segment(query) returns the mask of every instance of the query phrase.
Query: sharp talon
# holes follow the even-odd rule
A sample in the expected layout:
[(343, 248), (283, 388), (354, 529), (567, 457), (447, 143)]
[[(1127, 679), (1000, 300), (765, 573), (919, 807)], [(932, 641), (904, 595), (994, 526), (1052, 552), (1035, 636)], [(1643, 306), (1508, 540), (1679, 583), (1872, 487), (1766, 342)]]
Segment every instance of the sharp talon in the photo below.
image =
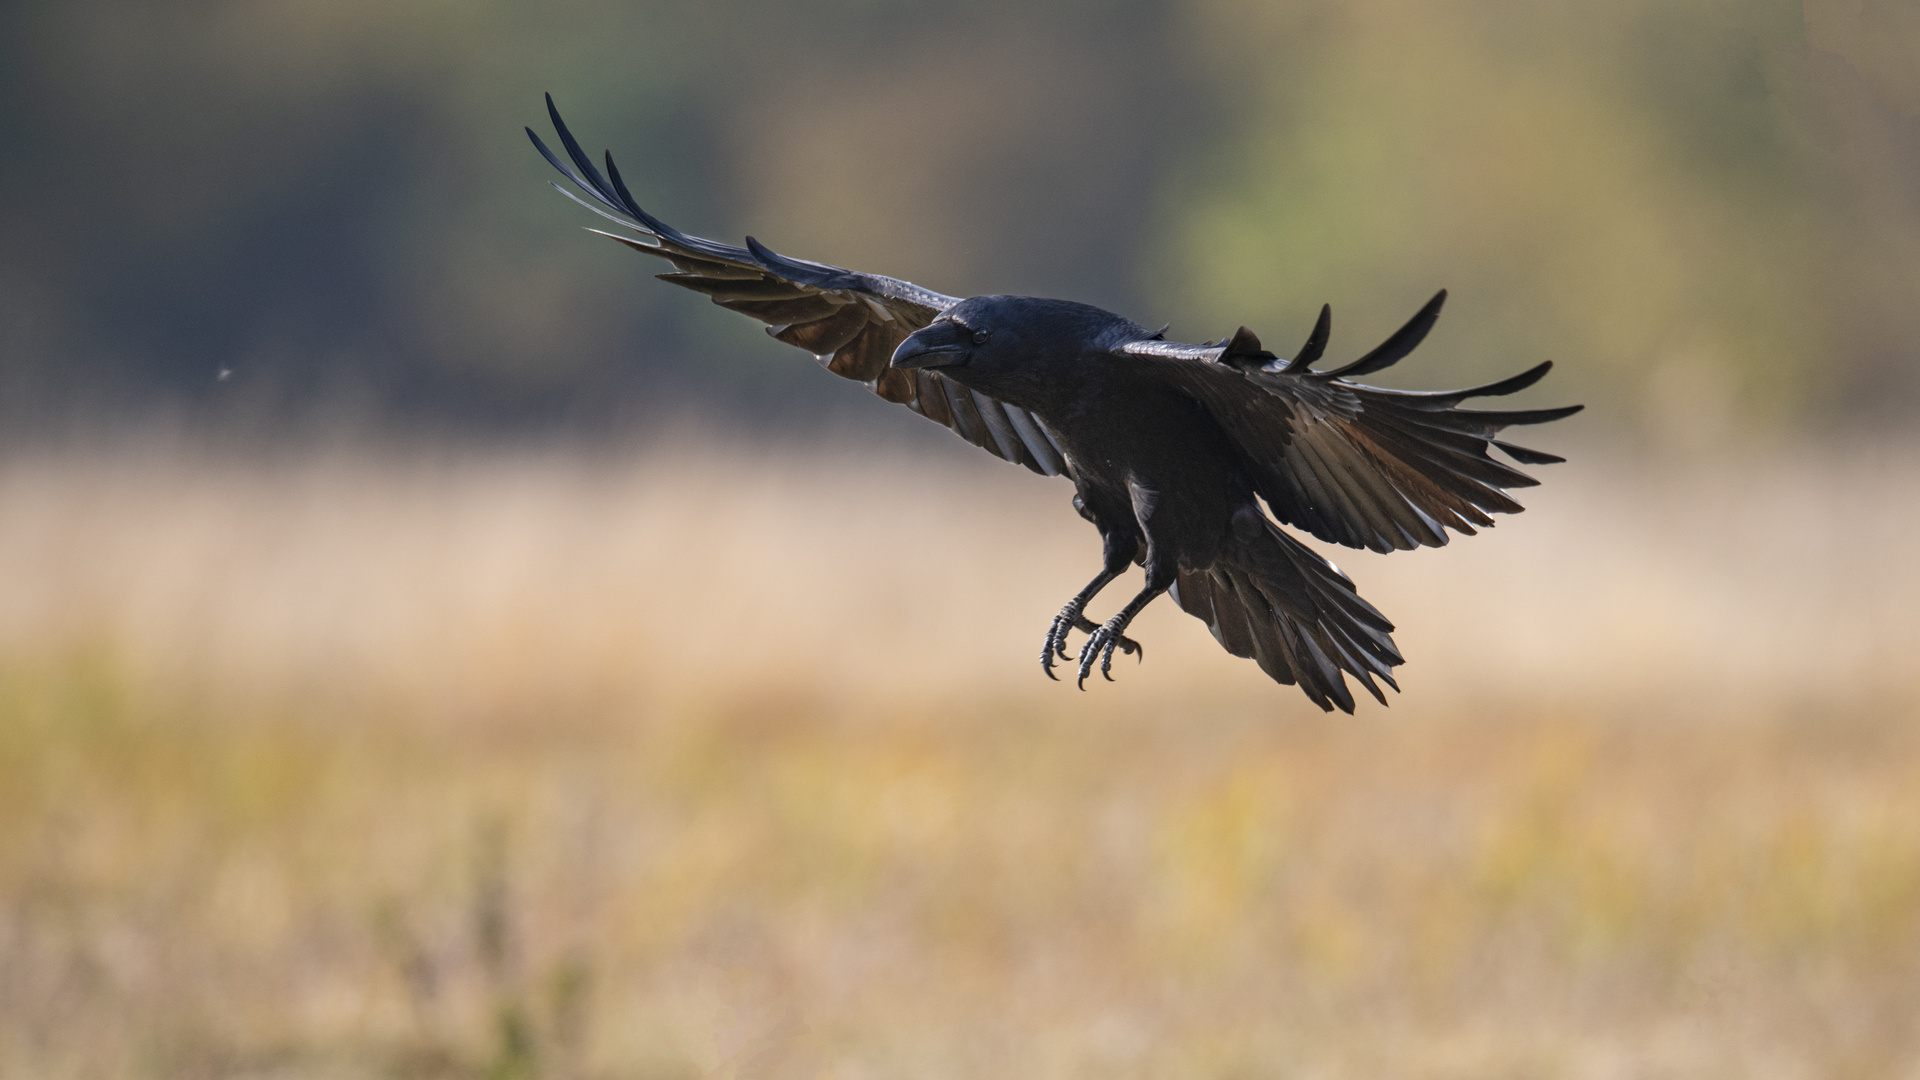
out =
[(1073, 627), (1075, 617), (1064, 611), (1055, 617), (1047, 633), (1040, 658), (1044, 673), (1052, 680), (1059, 681), (1053, 670), (1055, 658), (1071, 662), (1077, 658), (1068, 654), (1065, 647), (1067, 638)]
[(1097, 662), (1101, 678), (1111, 682), (1116, 681), (1111, 674), (1111, 667), (1116, 649), (1143, 657), (1144, 649), (1140, 644), (1118, 632), (1111, 623), (1095, 627), (1080, 650), (1077, 685), (1083, 690), (1085, 681), (1093, 674)]
[(1096, 629), (1080, 649), (1080, 661), (1078, 675), (1080, 684), (1084, 690), (1084, 681), (1091, 676), (1096, 662), (1104, 651), (1111, 648), (1110, 632), (1104, 626)]

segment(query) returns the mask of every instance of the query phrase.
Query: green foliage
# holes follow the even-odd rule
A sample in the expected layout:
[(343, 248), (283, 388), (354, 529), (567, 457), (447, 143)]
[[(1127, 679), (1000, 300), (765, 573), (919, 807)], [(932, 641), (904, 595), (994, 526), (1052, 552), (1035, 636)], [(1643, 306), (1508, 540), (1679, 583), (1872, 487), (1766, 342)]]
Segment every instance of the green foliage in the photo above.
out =
[[(1920, 153), (1888, 158), (1862, 173), (1837, 156), (1836, 122), (1869, 120), (1807, 48), (1799, 5), (1700, 0), (1591, 5), (1476, 2), (1417, 6), (1368, 2), (1281, 7), (1206, 0), (1195, 5), (1222, 99), (1240, 101), (1234, 129), (1175, 182), (1162, 241), (1175, 256), (1156, 279), (1217, 328), (1248, 322), (1304, 331), (1320, 298), (1357, 315), (1344, 345), (1364, 350), (1436, 287), (1452, 285), (1456, 302), (1433, 347), (1446, 362), (1407, 366), (1435, 384), (1458, 381), (1463, 367), (1487, 376), (1542, 357), (1562, 362), (1561, 392), (1634, 407), (1636, 395), (1678, 398), (1690, 421), (1816, 417), (1873, 393), (1864, 382), (1912, 359), (1915, 335), (1920, 288), (1908, 288), (1906, 304), (1874, 303), (1850, 294), (1881, 271), (1859, 255), (1877, 244), (1920, 250), (1920, 202), (1870, 223), (1847, 219), (1865, 184), (1920, 175)], [(1920, 134), (1920, 114), (1884, 118), (1886, 137)], [(1656, 426), (1671, 401), (1646, 411)], [(1609, 425), (1633, 422), (1616, 407)]]

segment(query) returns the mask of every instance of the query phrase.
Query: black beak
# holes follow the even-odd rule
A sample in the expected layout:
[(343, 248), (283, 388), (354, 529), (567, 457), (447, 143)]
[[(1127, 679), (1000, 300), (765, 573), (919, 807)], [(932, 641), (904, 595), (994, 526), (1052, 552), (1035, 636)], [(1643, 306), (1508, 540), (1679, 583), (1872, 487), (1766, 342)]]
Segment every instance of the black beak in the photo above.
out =
[(941, 321), (932, 324), (908, 336), (896, 349), (891, 359), (891, 367), (902, 369), (946, 367), (964, 363), (971, 348), (971, 332), (953, 321)]

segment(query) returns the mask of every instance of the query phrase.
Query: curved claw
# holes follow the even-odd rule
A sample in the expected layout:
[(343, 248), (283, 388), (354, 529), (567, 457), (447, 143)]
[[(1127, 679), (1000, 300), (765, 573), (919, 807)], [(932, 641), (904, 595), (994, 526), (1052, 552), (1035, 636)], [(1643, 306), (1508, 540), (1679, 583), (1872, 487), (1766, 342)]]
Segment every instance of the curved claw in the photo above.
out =
[[(1110, 657), (1115, 644), (1113, 638), (1116, 636), (1109, 626), (1102, 626), (1095, 630), (1081, 649), (1078, 676), (1078, 685), (1084, 691), (1084, 681), (1092, 674), (1095, 663), (1103, 657)], [(1103, 666), (1102, 674), (1108, 681), (1112, 681), (1105, 668), (1111, 664), (1109, 659), (1108, 664)]]
[(1063, 660), (1071, 661), (1075, 658), (1064, 651), (1066, 638), (1073, 625), (1072, 619), (1064, 613), (1055, 618), (1047, 634), (1040, 659), (1044, 673), (1048, 678), (1059, 681), (1053, 672), (1053, 664), (1056, 656)]

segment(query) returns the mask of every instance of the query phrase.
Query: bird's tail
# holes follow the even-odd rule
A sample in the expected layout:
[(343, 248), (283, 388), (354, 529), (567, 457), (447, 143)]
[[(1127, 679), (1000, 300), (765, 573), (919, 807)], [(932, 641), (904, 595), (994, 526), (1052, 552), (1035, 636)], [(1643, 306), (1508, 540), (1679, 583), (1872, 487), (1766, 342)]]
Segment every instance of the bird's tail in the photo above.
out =
[(1394, 627), (1376, 608), (1358, 596), (1355, 586), (1338, 568), (1289, 536), (1250, 508), (1235, 517), (1233, 542), (1225, 556), (1208, 569), (1181, 573), (1171, 593), (1182, 609), (1205, 622), (1221, 645), (1234, 655), (1254, 658), (1265, 672), (1281, 684), (1297, 684), (1323, 710), (1353, 713), (1354, 701), (1342, 673), (1351, 673), (1383, 705), (1387, 702), (1374, 677), (1399, 691), (1390, 669), (1404, 662), (1390, 636)]

